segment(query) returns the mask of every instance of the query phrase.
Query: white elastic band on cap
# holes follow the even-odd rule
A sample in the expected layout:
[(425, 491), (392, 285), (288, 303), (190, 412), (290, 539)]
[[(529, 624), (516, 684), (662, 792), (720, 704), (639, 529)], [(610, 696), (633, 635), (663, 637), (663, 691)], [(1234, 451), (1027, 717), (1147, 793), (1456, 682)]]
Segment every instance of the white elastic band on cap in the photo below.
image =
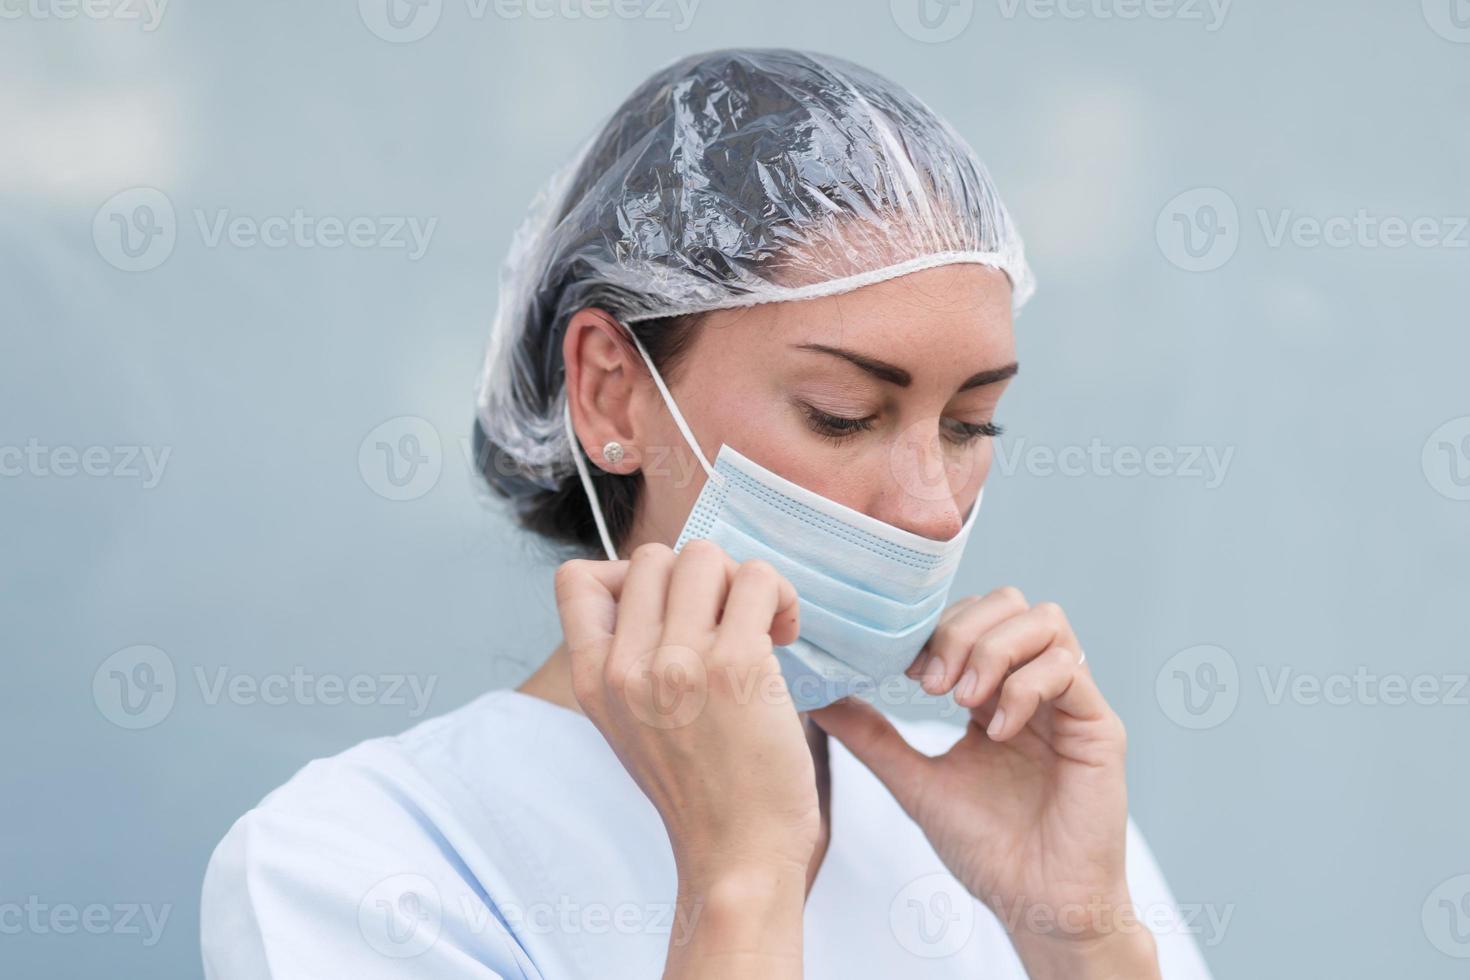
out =
[(1024, 256), (990, 251), (945, 251), (921, 256), (867, 271), (797, 287), (770, 287), (758, 292), (732, 295), (722, 300), (661, 307), (654, 311), (624, 318), (624, 323), (636, 323), (652, 319), (750, 307), (775, 302), (788, 302), (839, 295), (915, 272), (954, 264), (975, 264), (997, 269), (1006, 275), (1013, 288), (1012, 307), (1018, 310), (1034, 294), (1034, 283), (1024, 276)]
[(569, 397), (564, 402), (564, 420), (574, 463), (587, 497), (602, 544), (609, 560), (616, 561), (618, 557), (606, 525), (589, 471), (584, 461), (580, 443), (573, 428)]

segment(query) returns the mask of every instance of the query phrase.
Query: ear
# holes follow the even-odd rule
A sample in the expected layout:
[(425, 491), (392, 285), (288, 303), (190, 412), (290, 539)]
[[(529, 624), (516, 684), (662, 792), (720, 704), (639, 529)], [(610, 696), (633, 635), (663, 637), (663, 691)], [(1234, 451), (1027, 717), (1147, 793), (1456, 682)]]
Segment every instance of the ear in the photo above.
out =
[[(636, 439), (633, 407), (641, 373), (641, 360), (615, 319), (601, 309), (587, 308), (574, 314), (568, 324), (563, 344), (566, 379), (566, 395), (571, 411), (573, 427), (589, 460), (605, 472), (625, 475), (636, 471), (641, 464)], [(620, 462), (612, 463), (603, 458), (603, 448), (610, 442), (618, 442), (626, 452)]]

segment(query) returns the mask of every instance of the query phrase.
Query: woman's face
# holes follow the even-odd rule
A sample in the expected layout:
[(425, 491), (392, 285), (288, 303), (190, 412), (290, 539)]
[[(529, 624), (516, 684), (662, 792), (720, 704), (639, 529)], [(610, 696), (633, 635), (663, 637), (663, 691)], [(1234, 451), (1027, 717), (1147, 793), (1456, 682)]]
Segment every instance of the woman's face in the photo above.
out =
[[(880, 520), (931, 539), (947, 539), (958, 533), (990, 469), (997, 403), (1016, 369), (1009, 279), (997, 270), (977, 265), (952, 265), (911, 274), (834, 297), (716, 312), (706, 316), (668, 379), (670, 391), (711, 464), (723, 443), (800, 486)], [(646, 482), (627, 547), (648, 541), (676, 541), (706, 478), (645, 372), (627, 402), (628, 419)]]

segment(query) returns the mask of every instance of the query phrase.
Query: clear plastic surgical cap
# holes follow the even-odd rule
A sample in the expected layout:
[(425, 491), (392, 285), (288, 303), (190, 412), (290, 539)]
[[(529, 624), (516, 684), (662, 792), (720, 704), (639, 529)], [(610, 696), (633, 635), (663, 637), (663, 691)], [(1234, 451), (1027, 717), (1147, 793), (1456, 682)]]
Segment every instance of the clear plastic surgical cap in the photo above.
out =
[(477, 395), (479, 427), (500, 456), (497, 468), (511, 464), (527, 491), (556, 488), (574, 467), (563, 423), (564, 373), (561, 342), (570, 317), (581, 308), (600, 307), (624, 323), (840, 293), (923, 269), (953, 263), (981, 263), (1007, 273), (1017, 309), (1035, 290), (1021, 240), (983, 164), (953, 128), (900, 86), (842, 59), (792, 50), (734, 49), (689, 56), (653, 74), (619, 107), (571, 163), (539, 194), (512, 244), (501, 278), (500, 295)]

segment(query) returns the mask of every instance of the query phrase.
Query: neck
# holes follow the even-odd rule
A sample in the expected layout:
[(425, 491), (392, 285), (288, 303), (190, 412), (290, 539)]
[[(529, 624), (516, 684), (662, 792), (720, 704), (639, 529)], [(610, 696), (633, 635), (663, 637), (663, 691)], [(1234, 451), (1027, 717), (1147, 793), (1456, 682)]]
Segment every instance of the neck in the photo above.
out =
[(562, 642), (534, 673), (518, 686), (517, 690), (525, 694), (539, 698), (580, 714), (582, 710), (575, 697), (571, 684), (570, 655), (566, 645)]

